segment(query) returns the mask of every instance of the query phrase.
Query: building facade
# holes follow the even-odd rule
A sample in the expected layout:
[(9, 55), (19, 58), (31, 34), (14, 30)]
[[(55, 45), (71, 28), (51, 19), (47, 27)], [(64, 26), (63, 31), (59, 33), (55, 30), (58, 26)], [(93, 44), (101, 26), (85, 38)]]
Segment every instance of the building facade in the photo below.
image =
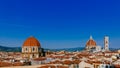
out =
[(91, 38), (87, 41), (85, 49), (89, 51), (89, 50), (94, 49), (96, 49), (97, 44), (96, 43), (93, 39), (91, 35), (90, 37)]
[(109, 37), (107, 36), (105, 36), (104, 41), (104, 50), (107, 51), (109, 50)]
[(105, 51), (109, 51), (109, 37), (107, 36), (104, 37), (104, 46), (102, 50), (102, 47), (97, 45), (95, 41), (93, 39), (91, 35), (90, 38), (87, 42), (86, 45), (85, 50), (93, 52)]
[(32, 37), (30, 37), (23, 43), (22, 50), (22, 57), (25, 58), (38, 58), (42, 56), (45, 56), (45, 53), (43, 48), (41, 48), (41, 46), (39, 42), (36, 38)]

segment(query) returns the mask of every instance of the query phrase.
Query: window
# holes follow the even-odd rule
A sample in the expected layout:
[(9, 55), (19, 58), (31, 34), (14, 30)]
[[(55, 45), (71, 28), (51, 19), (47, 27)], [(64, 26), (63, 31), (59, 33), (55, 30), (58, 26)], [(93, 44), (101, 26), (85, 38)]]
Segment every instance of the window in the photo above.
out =
[(33, 59), (35, 57), (34, 53), (33, 55)]
[(33, 46), (33, 51), (35, 51), (35, 48)]
[(25, 48), (26, 53), (28, 50), (28, 48)]

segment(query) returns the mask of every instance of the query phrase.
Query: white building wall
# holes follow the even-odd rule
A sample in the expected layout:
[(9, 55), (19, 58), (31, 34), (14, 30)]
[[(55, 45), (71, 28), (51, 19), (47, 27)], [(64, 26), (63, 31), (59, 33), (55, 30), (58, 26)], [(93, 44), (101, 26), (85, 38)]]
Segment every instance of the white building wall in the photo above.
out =
[(104, 47), (105, 51), (109, 50), (109, 37), (107, 36), (105, 36), (104, 41)]
[(84, 67), (94, 68), (94, 66), (90, 64), (85, 62), (86, 61), (81, 61), (79, 64), (79, 68), (86, 68)]

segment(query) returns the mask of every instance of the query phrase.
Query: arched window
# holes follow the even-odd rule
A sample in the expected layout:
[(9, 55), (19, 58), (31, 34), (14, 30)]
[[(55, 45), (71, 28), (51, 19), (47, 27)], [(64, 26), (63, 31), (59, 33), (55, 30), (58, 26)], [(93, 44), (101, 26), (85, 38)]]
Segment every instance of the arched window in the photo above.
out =
[(34, 53), (35, 49), (34, 46), (32, 50), (33, 50)]
[(35, 57), (34, 53), (33, 55), (33, 59)]
[(25, 48), (26, 53), (28, 50), (28, 48)]

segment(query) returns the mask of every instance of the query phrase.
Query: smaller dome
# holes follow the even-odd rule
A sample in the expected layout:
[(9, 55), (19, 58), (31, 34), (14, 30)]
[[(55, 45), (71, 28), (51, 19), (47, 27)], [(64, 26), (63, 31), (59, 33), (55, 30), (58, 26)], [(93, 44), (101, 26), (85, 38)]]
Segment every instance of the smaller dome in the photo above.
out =
[(29, 37), (23, 44), (23, 46), (36, 46), (40, 47), (40, 43), (39, 42), (36, 38), (32, 37)]
[(90, 36), (90, 40), (86, 43), (86, 46), (96, 46), (97, 44), (96, 43), (92, 38), (92, 36)]

